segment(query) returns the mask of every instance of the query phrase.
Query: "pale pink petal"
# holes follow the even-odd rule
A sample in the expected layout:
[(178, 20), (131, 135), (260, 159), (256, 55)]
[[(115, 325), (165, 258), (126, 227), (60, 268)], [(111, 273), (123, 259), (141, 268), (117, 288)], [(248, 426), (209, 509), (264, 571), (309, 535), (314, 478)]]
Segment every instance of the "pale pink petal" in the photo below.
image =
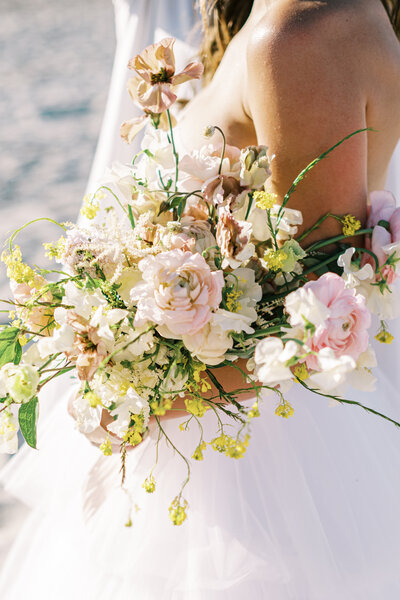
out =
[(392, 193), (384, 190), (374, 191), (370, 193), (371, 206), (366, 227), (374, 227), (381, 220), (389, 221), (396, 207), (396, 202)]
[(372, 252), (374, 252), (379, 260), (379, 264), (382, 265), (386, 261), (387, 257), (386, 253), (383, 251), (382, 247), (391, 243), (391, 235), (384, 227), (377, 225), (374, 229), (372, 235), (372, 242), (371, 246)]
[(148, 119), (148, 115), (142, 115), (141, 117), (135, 118), (125, 122), (121, 124), (120, 131), (120, 135), (127, 143), (131, 143), (136, 136), (145, 126)]
[(143, 82), (144, 85), (139, 86), (138, 91), (138, 103), (145, 109), (151, 112), (158, 114), (163, 112), (170, 108), (177, 98), (169, 84), (160, 83), (150, 86)]
[(173, 74), (175, 71), (175, 59), (174, 55), (173, 48), (175, 42), (175, 38), (169, 37), (171, 38), (165, 38), (159, 42), (159, 46), (156, 50), (156, 56), (159, 61), (162, 68), (166, 69), (167, 72)]
[(171, 82), (173, 85), (177, 85), (193, 79), (200, 79), (204, 71), (204, 67), (202, 63), (198, 62), (193, 62), (188, 64), (183, 71), (172, 77)]
[(390, 230), (392, 239), (392, 243), (394, 243), (400, 241), (400, 208), (396, 208), (391, 218), (390, 219)]
[(160, 73), (161, 69), (164, 69), (170, 78), (175, 72), (175, 63), (173, 51), (174, 38), (166, 38), (158, 42), (151, 45), (144, 49), (141, 54), (138, 55), (129, 61), (128, 68), (135, 70), (144, 80), (150, 83), (152, 75)]

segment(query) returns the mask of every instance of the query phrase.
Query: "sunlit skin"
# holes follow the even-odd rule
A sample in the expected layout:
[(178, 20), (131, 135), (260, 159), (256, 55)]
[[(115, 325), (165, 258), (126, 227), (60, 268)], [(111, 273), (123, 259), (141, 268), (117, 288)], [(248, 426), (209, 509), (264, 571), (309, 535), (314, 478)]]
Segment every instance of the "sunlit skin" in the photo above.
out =
[[(266, 144), (275, 158), (272, 163), (272, 188), (282, 198), (299, 172), (314, 158), (351, 132), (365, 127), (374, 128), (374, 132), (360, 134), (345, 143), (313, 170), (295, 192), (289, 206), (302, 210), (305, 229), (313, 224), (318, 217), (328, 212), (340, 214), (353, 213), (361, 222), (365, 220), (368, 191), (384, 188), (389, 161), (400, 134), (400, 46), (380, 0), (255, 0), (249, 19), (230, 44), (210, 85), (203, 89), (185, 109), (180, 119), (179, 136), (187, 148), (201, 147), (205, 142), (203, 132), (207, 125), (218, 125), (225, 133), (229, 144), (241, 147), (252, 144)], [(221, 368), (215, 373), (226, 390), (245, 387), (240, 373), (230, 368)], [(308, 242), (338, 233), (338, 223), (332, 219), (308, 238)], [(181, 416), (182, 411), (167, 412), (163, 419)], [(184, 410), (183, 399), (178, 399), (173, 407)], [(255, 395), (250, 388), (240, 399), (244, 400)]]

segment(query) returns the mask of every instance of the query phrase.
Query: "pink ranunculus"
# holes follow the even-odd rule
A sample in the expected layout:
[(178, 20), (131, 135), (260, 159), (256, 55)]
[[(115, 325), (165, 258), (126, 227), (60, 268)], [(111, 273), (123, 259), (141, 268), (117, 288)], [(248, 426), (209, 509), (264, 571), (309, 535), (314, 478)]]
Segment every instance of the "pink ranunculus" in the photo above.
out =
[(175, 74), (175, 60), (173, 50), (175, 38), (167, 38), (149, 46), (129, 62), (128, 67), (136, 72), (134, 77), (129, 80), (128, 85), (129, 92), (134, 101), (147, 111), (158, 114), (168, 109), (176, 100), (175, 87), (180, 84), (193, 79), (199, 79), (203, 72), (203, 65), (199, 62), (193, 62), (187, 65), (182, 72)]
[[(331, 348), (337, 358), (346, 355), (351, 356), (355, 361), (368, 348), (368, 329), (371, 323), (371, 316), (366, 306), (364, 297), (356, 293), (354, 289), (346, 288), (344, 280), (339, 276), (333, 273), (326, 273), (317, 280), (308, 282), (303, 288), (312, 290), (318, 300), (328, 308), (329, 315), (324, 324), (317, 327), (314, 334), (308, 342), (311, 349), (316, 352), (326, 347)], [(319, 369), (317, 356), (310, 355), (306, 360), (307, 366), (312, 369)]]
[(224, 285), (223, 271), (212, 271), (203, 257), (197, 253), (193, 254), (179, 249), (175, 249), (152, 256), (148, 256), (140, 261), (139, 267), (143, 274), (143, 282), (134, 287), (131, 293), (131, 298), (137, 305), (137, 310), (135, 318), (135, 325), (140, 326), (152, 322), (162, 327), (162, 332), (167, 336), (191, 335), (197, 332), (209, 322), (213, 310), (218, 308), (222, 298), (222, 289)]

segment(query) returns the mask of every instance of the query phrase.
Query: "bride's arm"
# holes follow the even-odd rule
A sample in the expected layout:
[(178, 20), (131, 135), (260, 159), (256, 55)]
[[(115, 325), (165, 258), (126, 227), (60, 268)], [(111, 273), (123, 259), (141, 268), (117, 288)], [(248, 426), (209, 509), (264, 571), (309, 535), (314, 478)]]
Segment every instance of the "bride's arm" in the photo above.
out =
[[(360, 28), (353, 14), (322, 7), (276, 14), (275, 27), (266, 29), (261, 22), (247, 52), (248, 76), (246, 108), (255, 125), (258, 142), (268, 145), (270, 154), (276, 156), (272, 162), (272, 176), (273, 188), (281, 201), (295, 178), (308, 163), (350, 133), (366, 127), (368, 65), (365, 56), (365, 45), (360, 37)], [(303, 228), (307, 228), (325, 213), (353, 214), (363, 222), (365, 218), (367, 191), (367, 133), (360, 133), (340, 146), (309, 173), (294, 193), (288, 206), (302, 210), (304, 221)], [(340, 223), (329, 218), (321, 228), (308, 238), (308, 242), (340, 233)]]

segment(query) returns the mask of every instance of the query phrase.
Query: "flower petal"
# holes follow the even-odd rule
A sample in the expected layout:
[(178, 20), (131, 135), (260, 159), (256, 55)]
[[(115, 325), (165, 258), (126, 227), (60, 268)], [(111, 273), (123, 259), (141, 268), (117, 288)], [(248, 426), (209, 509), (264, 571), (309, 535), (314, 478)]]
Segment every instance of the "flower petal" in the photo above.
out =
[(192, 62), (185, 67), (183, 71), (172, 77), (171, 82), (173, 85), (177, 85), (193, 79), (200, 79), (204, 71), (204, 67), (202, 63), (198, 62)]
[(141, 117), (135, 118), (125, 122), (121, 124), (120, 131), (120, 135), (127, 143), (131, 143), (136, 136), (145, 126), (148, 119), (148, 115), (142, 115)]

